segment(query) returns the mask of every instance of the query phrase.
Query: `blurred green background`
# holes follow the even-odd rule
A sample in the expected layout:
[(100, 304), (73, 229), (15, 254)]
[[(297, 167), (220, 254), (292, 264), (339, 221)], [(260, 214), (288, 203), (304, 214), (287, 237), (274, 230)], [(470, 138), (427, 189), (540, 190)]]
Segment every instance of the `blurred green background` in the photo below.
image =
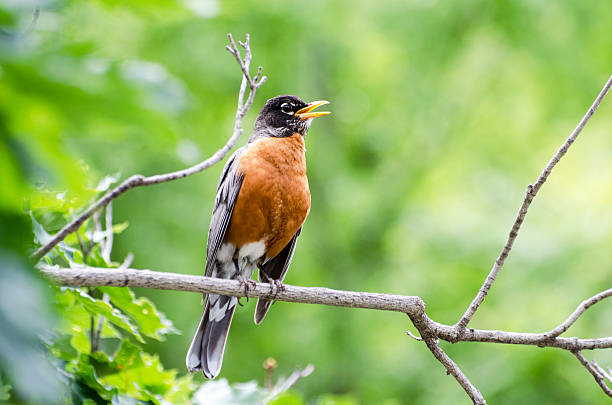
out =
[[(265, 100), (279, 94), (296, 94), (305, 100), (330, 99), (332, 116), (315, 121), (306, 140), (312, 207), (286, 280), (290, 284), (422, 296), (434, 321), (454, 323), (473, 298), (503, 244), (526, 189), (580, 119), (612, 71), (612, 10), (608, 1), (489, 1), (441, 2), (433, 0), (370, 2), (313, 0), (309, 2), (188, 0), (180, 1), (5, 1), (0, 2), (0, 206), (8, 212), (22, 212), (24, 195), (30, 207), (69, 214), (89, 201), (94, 186), (106, 175), (157, 174), (193, 165), (222, 146), (232, 131), (240, 72), (234, 59), (224, 48), (228, 31), (240, 39), (250, 32), (254, 66), (262, 65), (268, 77), (244, 123), (246, 135)], [(605, 102), (536, 198), (510, 258), (486, 301), (473, 320), (472, 327), (535, 332), (549, 330), (563, 320), (580, 301), (612, 285), (612, 99)], [(263, 379), (262, 361), (271, 356), (279, 361), (279, 373), (289, 374), (296, 365), (314, 364), (317, 370), (294, 388), (307, 400), (327, 393), (346, 394), (358, 404), (469, 403), (467, 396), (424, 346), (404, 335), (411, 322), (402, 314), (283, 303), (277, 303), (261, 327), (253, 325), (253, 300), (236, 313), (221, 374), (233, 382)], [(129, 228), (116, 237), (113, 259), (120, 261), (131, 251), (135, 256), (133, 267), (191, 274), (203, 273), (205, 241), (221, 163), (202, 173), (182, 180), (131, 191), (114, 202), (115, 221), (129, 221)], [(587, 371), (567, 352), (526, 347), (463, 343), (442, 345), (492, 404), (601, 404), (606, 398)], [(151, 298), (182, 333), (147, 348), (184, 374), (184, 356), (202, 310), (198, 294), (162, 291), (136, 291)], [(612, 306), (605, 303), (585, 314), (568, 336), (593, 337), (611, 335)], [(585, 354), (604, 365), (612, 365), (611, 350)], [(37, 23), (31, 24), (34, 7), (42, 7)], [(56, 231), (63, 223), (56, 220), (47, 230)]]

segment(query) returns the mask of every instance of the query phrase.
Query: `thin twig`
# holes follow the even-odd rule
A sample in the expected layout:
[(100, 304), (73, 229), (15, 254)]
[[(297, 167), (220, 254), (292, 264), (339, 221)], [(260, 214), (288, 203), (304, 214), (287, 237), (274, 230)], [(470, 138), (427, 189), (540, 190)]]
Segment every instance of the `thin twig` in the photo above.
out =
[(503, 248), (490, 271), (482, 286), (468, 308), (456, 325), (456, 330), (458, 335), (465, 332), (465, 329), (477, 310), (484, 300), (496, 279), (507, 257), (511, 250), (531, 203), (555, 166), (564, 155), (593, 115), (604, 98), (612, 85), (612, 75), (605, 84), (601, 91), (587, 112), (574, 130), (558, 150), (541, 173), (534, 185), (528, 185), (525, 197), (512, 227), (507, 240)]
[(511, 332), (498, 330), (485, 330), (468, 328), (460, 337), (457, 337), (454, 326), (440, 324), (432, 321), (435, 325), (434, 329), (437, 336), (442, 339), (453, 343), (461, 341), (468, 342), (477, 342), (501, 344), (522, 345), (527, 345), (541, 347), (550, 347), (568, 350), (584, 350), (605, 349), (612, 348), (612, 337), (606, 337), (587, 339), (581, 339), (574, 337), (556, 337), (551, 339), (542, 333)]
[(410, 330), (406, 331), (406, 334), (410, 337), (418, 341), (423, 341), (423, 338), (417, 336), (410, 331), (408, 331)]
[(580, 351), (573, 351), (573, 353), (584, 367), (592, 374), (596, 382), (609, 397), (612, 397), (612, 390), (607, 386), (603, 376), (598, 372), (598, 370), (591, 365), (582, 354)]
[(134, 254), (132, 252), (128, 252), (127, 256), (118, 268), (118, 270), (124, 270), (129, 268), (129, 267), (132, 263), (134, 258)]
[(113, 232), (112, 209), (112, 201), (108, 203), (105, 209), (105, 234), (104, 238), (105, 240), (101, 250), (101, 256), (103, 257), (107, 264), (111, 264), (111, 253), (113, 245)]
[(612, 383), (612, 374), (608, 372), (607, 372), (594, 360), (592, 360), (591, 363), (594, 368), (607, 380)]
[(612, 296), (612, 289), (608, 289), (593, 296), (583, 301), (569, 317), (561, 324), (544, 335), (550, 338), (559, 336), (569, 329), (578, 319), (584, 312), (592, 306), (608, 297)]
[[(192, 167), (174, 172), (146, 177), (139, 174), (133, 175), (108, 192), (65, 226), (48, 242), (35, 251), (32, 256), (33, 260), (38, 261), (67, 236), (79, 229), (82, 223), (98, 211), (104, 208), (113, 200), (125, 192), (136, 187), (152, 185), (183, 178), (200, 172), (221, 161), (229, 152), (233, 148), (243, 131), (242, 126), (242, 121), (253, 102), (257, 89), (266, 82), (266, 76), (261, 77), (257, 83), (253, 81), (249, 73), (251, 54), (248, 36), (246, 42), (242, 45), (245, 49), (245, 60), (240, 59), (240, 53), (230, 33), (230, 51), (239, 61), (243, 76), (239, 93), (234, 128), (232, 135), (224, 146), (207, 159)], [(250, 90), (246, 103), (242, 103), (248, 82)]]
[(75, 233), (77, 237), (78, 242), (83, 255), (84, 261), (86, 258), (88, 253), (88, 249), (89, 250), (85, 244), (85, 242), (82, 237), (78, 230)]
[(280, 394), (290, 389), (299, 379), (304, 378), (310, 375), (314, 371), (314, 367), (312, 364), (308, 364), (303, 370), (297, 368), (290, 376), (285, 379), (279, 379), (275, 385), (270, 388), (270, 392), (263, 402), (266, 403), (276, 397)]
[[(98, 324), (97, 329), (95, 335), (95, 344), (96, 350), (99, 348), (101, 336), (104, 325), (105, 320), (104, 316), (100, 315), (99, 314), (98, 320)], [(103, 301), (108, 304), (110, 302), (110, 298), (107, 294), (103, 294)], [(92, 342), (92, 346), (93, 348), (93, 344)], [(92, 348), (92, 352), (94, 351)]]
[(471, 383), (458, 366), (442, 349), (439, 345), (437, 339), (425, 339), (426, 345), (439, 362), (443, 364), (447, 371), (447, 373), (453, 376), (472, 400), (474, 404), (481, 405), (485, 405), (486, 401), (478, 389)]
[(94, 353), (98, 351), (98, 348), (96, 336), (96, 317), (98, 317), (94, 315), (90, 315), (90, 353)]

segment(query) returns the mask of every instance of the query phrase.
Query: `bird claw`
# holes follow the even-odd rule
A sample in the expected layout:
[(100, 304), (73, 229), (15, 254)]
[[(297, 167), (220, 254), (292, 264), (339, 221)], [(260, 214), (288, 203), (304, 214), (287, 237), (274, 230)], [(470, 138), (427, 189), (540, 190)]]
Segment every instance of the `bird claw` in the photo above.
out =
[[(249, 299), (250, 291), (256, 287), (256, 283), (254, 280), (250, 279), (246, 279), (242, 276), (238, 276), (238, 280), (240, 284), (244, 289), (244, 295), (246, 298), (248, 303)], [(242, 306), (241, 302), (240, 301), (241, 296), (238, 300), (238, 303)]]
[(273, 293), (273, 295), (271, 300), (273, 305), (276, 301), (280, 292), (281, 291), (285, 291), (285, 287), (281, 280), (273, 279), (269, 279), (268, 281), (270, 285), (271, 291), (271, 296)]

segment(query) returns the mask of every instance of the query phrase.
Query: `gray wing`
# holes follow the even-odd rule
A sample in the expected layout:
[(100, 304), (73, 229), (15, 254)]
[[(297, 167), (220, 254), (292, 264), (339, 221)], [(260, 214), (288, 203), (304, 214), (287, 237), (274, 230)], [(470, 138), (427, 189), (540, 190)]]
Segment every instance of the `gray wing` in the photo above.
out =
[(230, 158), (227, 162), (222, 172), (218, 187), (209, 230), (207, 244), (207, 253), (205, 275), (211, 277), (216, 256), (223, 240), (229, 224), (235, 204), (238, 195), (244, 178), (245, 177), (237, 172), (238, 162), (240, 156), (245, 150), (246, 146), (237, 150)]
[[(302, 227), (300, 227), (286, 247), (276, 256), (262, 265), (259, 271), (259, 278), (260, 282), (275, 280), (282, 282), (285, 276), (291, 262), (297, 242), (297, 240), (301, 232)], [(260, 324), (263, 320), (273, 302), (265, 299), (259, 299), (256, 306), (255, 315), (255, 323)]]

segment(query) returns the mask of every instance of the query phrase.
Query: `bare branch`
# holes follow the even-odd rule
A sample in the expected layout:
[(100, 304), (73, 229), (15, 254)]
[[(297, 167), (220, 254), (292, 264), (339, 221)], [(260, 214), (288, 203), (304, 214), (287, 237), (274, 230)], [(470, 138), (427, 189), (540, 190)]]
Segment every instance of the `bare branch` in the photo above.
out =
[[(96, 268), (94, 267), (66, 268), (40, 266), (41, 272), (58, 285), (73, 286), (100, 286), (131, 287), (221, 294), (240, 297), (245, 296), (245, 288), (239, 281), (173, 273), (157, 272), (148, 270)], [(318, 287), (301, 287), (284, 285), (284, 289), (277, 291), (268, 283), (256, 283), (255, 287), (249, 289), (249, 296), (253, 298), (264, 298), (290, 302), (373, 309), (419, 314), (424, 311), (424, 305), (420, 297), (358, 292), (342, 291)]]
[[(240, 54), (230, 33), (230, 43), (229, 50), (237, 59), (243, 73), (243, 77), (239, 93), (234, 129), (232, 135), (224, 146), (215, 152), (212, 156), (196, 165), (186, 169), (159, 175), (155, 175), (147, 177), (137, 174), (130, 177), (89, 206), (86, 210), (61, 229), (50, 241), (35, 251), (32, 256), (33, 260), (38, 261), (67, 236), (79, 229), (82, 224), (96, 212), (104, 208), (113, 200), (128, 190), (136, 187), (152, 185), (183, 178), (200, 172), (221, 161), (229, 152), (233, 148), (243, 131), (242, 126), (242, 120), (252, 104), (257, 90), (267, 80), (264, 75), (258, 82), (252, 80), (249, 71), (250, 62), (252, 55), (250, 50), (248, 33), (246, 41), (243, 45), (245, 52), (244, 60), (240, 59)], [(243, 103), (248, 82), (250, 90), (247, 101)], [(260, 75), (259, 70), (257, 77)]]
[(507, 257), (511, 250), (531, 203), (555, 166), (564, 155), (593, 115), (604, 98), (612, 85), (612, 75), (606, 83), (587, 112), (574, 130), (558, 150), (541, 173), (534, 185), (528, 185), (525, 197), (510, 232), (507, 240), (503, 248), (479, 291), (461, 318), (456, 325), (456, 329), (459, 334), (464, 332), (466, 327), (485, 298), (496, 279)]
[(569, 317), (561, 324), (549, 332), (543, 335), (549, 338), (555, 337), (559, 336), (570, 328), (578, 319), (584, 312), (592, 306), (608, 297), (612, 296), (612, 289), (608, 289), (587, 299), (583, 301)]
[(447, 371), (447, 373), (453, 376), (472, 400), (474, 404), (486, 404), (484, 398), (478, 389), (470, 382), (457, 365), (440, 347), (437, 339), (425, 339), (425, 342), (429, 349), (439, 362), (443, 364)]
[[(589, 339), (568, 338), (550, 335), (550, 333), (523, 333), (489, 330), (466, 329), (462, 334), (458, 336), (455, 326), (441, 324), (429, 319), (425, 313), (425, 305), (420, 297), (336, 290), (318, 287), (302, 287), (286, 285), (278, 291), (266, 283), (257, 283), (249, 290), (249, 296), (256, 298), (273, 298), (279, 301), (392, 311), (406, 313), (420, 333), (420, 338), (407, 331), (407, 334), (417, 340), (424, 340), (432, 354), (438, 359), (455, 378), (474, 402), (478, 404), (485, 404), (482, 394), (470, 382), (460, 369), (439, 346), (437, 339), (441, 339), (451, 342), (481, 342), (526, 345), (564, 349), (576, 353), (582, 350), (604, 349), (612, 348), (612, 337)], [(143, 270), (129, 269), (124, 265), (117, 269), (87, 267), (77, 268), (63, 268), (47, 266), (40, 266), (40, 270), (45, 276), (58, 285), (75, 286), (101, 286), (130, 287), (211, 293), (241, 297), (245, 295), (244, 287), (239, 281), (190, 275)], [(608, 296), (609, 289), (584, 301), (579, 307), (582, 311)], [(577, 310), (561, 325), (553, 330), (559, 330), (563, 325), (574, 323), (571, 320), (580, 316)], [(596, 371), (601, 376), (606, 376), (605, 372)]]
[(573, 351), (573, 353), (584, 367), (592, 374), (596, 382), (609, 397), (612, 397), (612, 390), (607, 386), (603, 376), (599, 372), (595, 367), (587, 361), (580, 351)]
[(551, 347), (569, 350), (584, 350), (605, 349), (612, 348), (612, 337), (606, 337), (590, 339), (581, 339), (574, 337), (557, 337), (550, 339), (543, 333), (527, 333), (511, 332), (496, 330), (484, 330), (468, 328), (459, 337), (456, 333), (456, 329), (452, 326), (441, 324), (432, 321), (435, 325), (434, 329), (439, 338), (453, 343), (461, 341), (468, 342), (481, 342), (502, 344), (527, 345), (542, 347)]
[(607, 380), (612, 383), (612, 375), (610, 372), (610, 368), (608, 368), (608, 372), (607, 372), (594, 360), (592, 360), (591, 363), (594, 368)]
[[(425, 305), (420, 297), (336, 290), (318, 287), (301, 287), (284, 284), (284, 290), (279, 290), (275, 299), (279, 301), (382, 310), (406, 313), (410, 316), (422, 317), (415, 325), (423, 337), (424, 330), (429, 330), (435, 337), (451, 342), (459, 341), (527, 345), (558, 348), (572, 351), (576, 350), (612, 348), (612, 337), (589, 339), (550, 337), (545, 333), (524, 333), (489, 330), (468, 329), (459, 338), (453, 326), (438, 323), (428, 318), (424, 313)], [(77, 268), (65, 268), (41, 266), (41, 272), (57, 285), (76, 286), (102, 286), (129, 287), (222, 294), (240, 297), (245, 296), (244, 286), (237, 281), (182, 274), (123, 268), (115, 269), (87, 267)], [(277, 292), (272, 289), (269, 283), (257, 283), (255, 287), (249, 291), (249, 296), (256, 298), (269, 298)]]
[(439, 345), (438, 341), (438, 337), (433, 326), (435, 325), (429, 319), (424, 312), (419, 314), (408, 314), (412, 322), (419, 331), (421, 338), (425, 343), (434, 356), (446, 369), (448, 375), (452, 375), (472, 400), (474, 404), (482, 405), (486, 405), (484, 398), (480, 392), (469, 380), (454, 361), (447, 355)]

